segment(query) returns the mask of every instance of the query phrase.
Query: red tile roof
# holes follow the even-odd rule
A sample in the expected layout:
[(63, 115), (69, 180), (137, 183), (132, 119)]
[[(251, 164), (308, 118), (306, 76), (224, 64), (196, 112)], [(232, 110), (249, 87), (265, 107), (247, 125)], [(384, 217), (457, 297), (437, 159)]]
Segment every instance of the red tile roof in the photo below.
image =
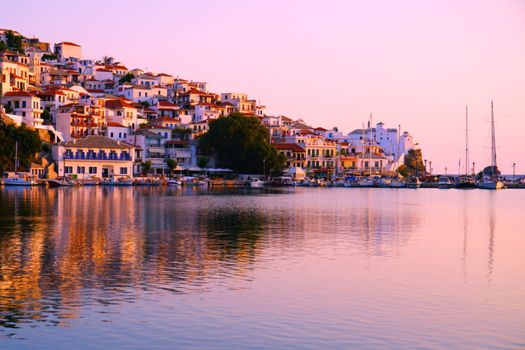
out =
[(13, 92), (8, 92), (3, 95), (6, 97), (11, 97), (9, 96), (16, 97), (38, 97), (28, 92), (24, 91), (11, 91)]
[(66, 45), (75, 46), (80, 47), (80, 45), (70, 42), (61, 42), (61, 44)]
[(305, 152), (305, 149), (298, 145), (293, 143), (278, 143), (274, 145), (276, 149), (290, 150), (294, 152)]

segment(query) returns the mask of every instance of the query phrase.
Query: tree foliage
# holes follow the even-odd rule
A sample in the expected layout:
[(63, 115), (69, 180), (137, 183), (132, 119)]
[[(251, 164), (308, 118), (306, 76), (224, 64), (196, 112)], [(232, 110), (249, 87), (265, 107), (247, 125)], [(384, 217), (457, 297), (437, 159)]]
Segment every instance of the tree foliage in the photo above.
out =
[(205, 156), (200, 156), (197, 161), (197, 165), (201, 168), (205, 168), (207, 165), (209, 161), (209, 157)]
[(18, 147), (19, 171), (25, 171), (29, 170), (30, 164), (34, 157), (42, 149), (42, 143), (36, 131), (30, 129), (23, 125), (17, 128), (14, 124), (6, 125), (0, 118), (0, 172), (9, 171), (14, 171), (15, 146), (18, 141)]
[(41, 117), (44, 121), (45, 124), (51, 124), (52, 122), (52, 116), (48, 109), (44, 109), (41, 115)]
[(5, 34), (6, 36), (7, 48), (14, 51), (24, 52), (22, 45), (22, 36), (18, 35), (11, 31), (7, 31)]
[(177, 161), (171, 158), (167, 158), (169, 159), (166, 159), (166, 163), (170, 171), (170, 175), (172, 175), (174, 171), (178, 164)]
[(119, 84), (130, 83), (134, 77), (135, 76), (131, 73), (128, 73), (122, 77), (119, 81)]
[(262, 173), (265, 168), (266, 172), (274, 171), (280, 171), (284, 167), (285, 161), (285, 157), (279, 154), (276, 150), (269, 142), (269, 134), (267, 130), (259, 121), (256, 117), (251, 117), (238, 113), (234, 113), (227, 116), (214, 120), (209, 123), (209, 131), (201, 136), (200, 135), (199, 141), (201, 152), (205, 154), (215, 154), (219, 166), (230, 168), (237, 172), (246, 173)]
[(152, 165), (151, 161), (146, 161), (141, 163), (141, 167), (143, 175), (146, 175), (151, 171)]
[(405, 164), (407, 175), (414, 175), (417, 173), (420, 175), (425, 175), (426, 171), (424, 166), (422, 153), (420, 149), (411, 149), (405, 157), (404, 166)]

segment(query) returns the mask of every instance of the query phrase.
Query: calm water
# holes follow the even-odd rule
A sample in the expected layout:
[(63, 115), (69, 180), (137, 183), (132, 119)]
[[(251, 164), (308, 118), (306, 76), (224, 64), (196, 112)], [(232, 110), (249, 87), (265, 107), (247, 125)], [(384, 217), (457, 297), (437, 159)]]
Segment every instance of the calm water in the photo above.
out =
[(350, 189), (299, 188), (259, 192), (143, 188), (0, 189), (0, 349), (44, 348), (63, 349), (79, 348), (142, 349), (162, 348), (193, 349), (219, 348), (384, 349), (525, 349), (525, 191)]

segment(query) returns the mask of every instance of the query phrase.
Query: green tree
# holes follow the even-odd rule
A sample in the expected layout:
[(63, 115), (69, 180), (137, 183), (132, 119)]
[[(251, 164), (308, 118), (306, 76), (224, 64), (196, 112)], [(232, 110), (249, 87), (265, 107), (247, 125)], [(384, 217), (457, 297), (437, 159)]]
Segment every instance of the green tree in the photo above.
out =
[(6, 35), (7, 47), (12, 50), (15, 51), (24, 52), (23, 48), (22, 47), (22, 37), (23, 36), (14, 34), (12, 31), (8, 31), (4, 34)]
[(409, 173), (406, 166), (404, 164), (399, 166), (397, 172), (398, 170), (399, 175), (401, 175), (403, 177), (408, 177), (409, 175)]
[(45, 124), (51, 124), (52, 120), (52, 116), (48, 109), (44, 109), (41, 115), (41, 117), (44, 121)]
[(256, 117), (251, 117), (238, 113), (234, 113), (227, 116), (214, 120), (209, 123), (209, 131), (199, 137), (200, 150), (204, 154), (215, 154), (218, 165), (230, 168), (237, 172), (248, 173), (259, 173), (273, 171), (280, 171), (284, 166), (286, 160), (284, 155), (279, 154), (276, 150), (269, 142), (269, 135), (268, 131), (259, 121)]
[(55, 60), (59, 59), (57, 58), (59, 57), (55, 54), (43, 54), (42, 57), (42, 61)]
[(34, 159), (36, 154), (42, 149), (42, 143), (37, 132), (24, 126), (17, 127), (13, 124), (7, 125), (0, 118), (0, 170), (1, 172), (14, 170), (15, 145), (18, 143), (18, 150), (19, 170), (25, 171), (29, 170), (30, 164)]
[(425, 167), (423, 161), (422, 151), (419, 149), (411, 149), (405, 157), (404, 164), (409, 175), (415, 175), (416, 173), (422, 176), (426, 174)]
[(174, 171), (178, 164), (177, 161), (171, 158), (167, 158), (169, 159), (166, 159), (166, 163), (170, 171), (170, 176), (172, 176)]
[(151, 161), (147, 160), (149, 161), (143, 162), (141, 164), (142, 174), (145, 175), (149, 174), (150, 170), (151, 172), (152, 165)]
[(205, 156), (200, 156), (198, 159), (197, 165), (201, 168), (205, 168), (209, 161), (209, 157)]
[(122, 77), (119, 81), (119, 84), (130, 83), (134, 77), (135, 76), (131, 73), (128, 73)]

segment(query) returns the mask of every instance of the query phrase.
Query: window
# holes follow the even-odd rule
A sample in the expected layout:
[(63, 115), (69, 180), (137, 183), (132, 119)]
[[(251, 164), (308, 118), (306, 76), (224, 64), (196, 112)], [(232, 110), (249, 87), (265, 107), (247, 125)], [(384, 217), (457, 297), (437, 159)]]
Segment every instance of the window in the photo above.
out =
[(120, 167), (120, 174), (123, 175), (127, 175), (127, 170), (129, 170), (125, 167)]
[(112, 138), (114, 137), (114, 133), (112, 131), (110, 134), (111, 139)]
[(97, 172), (97, 167), (89, 167), (89, 174), (96, 174)]
[(71, 166), (65, 166), (64, 169), (65, 174), (72, 174), (73, 172), (73, 167)]
[(77, 174), (84, 174), (85, 172), (85, 167), (83, 166), (77, 166)]

